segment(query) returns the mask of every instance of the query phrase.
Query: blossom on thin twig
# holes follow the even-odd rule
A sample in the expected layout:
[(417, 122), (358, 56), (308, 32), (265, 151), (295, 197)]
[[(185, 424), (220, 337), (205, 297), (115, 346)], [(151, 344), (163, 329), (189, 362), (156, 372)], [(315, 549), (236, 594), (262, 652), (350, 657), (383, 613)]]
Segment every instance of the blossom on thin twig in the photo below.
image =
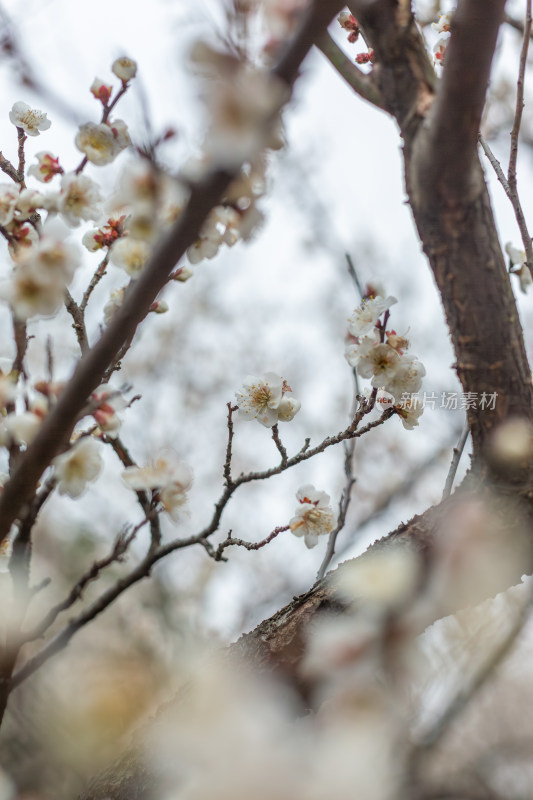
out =
[(159, 499), (165, 510), (174, 521), (178, 521), (183, 513), (183, 508), (187, 501), (187, 493), (191, 487), (193, 479), (192, 469), (185, 463), (180, 461), (174, 453), (168, 452), (156, 459), (146, 467), (128, 467), (123, 473), (123, 479), (134, 490), (158, 490)]
[(16, 127), (20, 128), (28, 135), (34, 137), (39, 135), (41, 131), (48, 130), (51, 125), (51, 121), (47, 119), (47, 114), (39, 110), (31, 109), (29, 105), (21, 101), (17, 101), (13, 106), (9, 114), (9, 119)]
[(256, 419), (266, 427), (272, 427), (280, 421), (291, 421), (300, 408), (300, 402), (292, 396), (292, 391), (284, 379), (275, 373), (269, 372), (262, 377), (248, 376), (245, 380), (242, 389), (236, 393), (237, 404), (239, 409), (239, 416), (247, 420)]
[(36, 154), (37, 164), (32, 164), (28, 169), (28, 174), (34, 177), (39, 181), (45, 183), (50, 182), (55, 175), (63, 173), (63, 169), (59, 164), (59, 158), (54, 157), (53, 154), (47, 151), (42, 151)]
[(137, 68), (137, 64), (133, 59), (123, 56), (114, 61), (111, 68), (113, 73), (123, 82), (127, 82), (136, 76)]
[(313, 548), (318, 542), (318, 537), (331, 532), (335, 527), (337, 523), (336, 517), (330, 505), (330, 496), (322, 491), (317, 491), (313, 485), (305, 485), (299, 489), (296, 495), (300, 505), (297, 509), (294, 517), (290, 520), (289, 525), (292, 533), (296, 536), (303, 537), (307, 548)]

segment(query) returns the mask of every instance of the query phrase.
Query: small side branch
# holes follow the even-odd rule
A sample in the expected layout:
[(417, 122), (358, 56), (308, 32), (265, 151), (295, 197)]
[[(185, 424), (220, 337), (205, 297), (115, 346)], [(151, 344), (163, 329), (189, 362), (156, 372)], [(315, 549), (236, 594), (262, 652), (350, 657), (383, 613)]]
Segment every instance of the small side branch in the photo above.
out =
[(145, 518), (130, 531), (125, 531), (118, 535), (111, 551), (106, 557), (95, 561), (89, 569), (73, 587), (65, 599), (51, 608), (44, 618), (30, 631), (21, 634), (21, 645), (35, 640), (41, 638), (52, 625), (60, 614), (75, 604), (82, 596), (89, 583), (97, 579), (105, 568), (114, 563), (123, 562), (125, 554), (140, 529), (149, 521)]
[(277, 424), (272, 427), (272, 438), (281, 456), (281, 466), (286, 466), (288, 461), (288, 456), (287, 451), (281, 441), (279, 434), (278, 426)]
[(373, 80), (370, 74), (366, 74), (354, 63), (350, 60), (332, 38), (329, 33), (327, 33), (316, 42), (317, 46), (338, 73), (359, 96), (373, 105), (381, 109), (385, 108), (383, 97)]
[(450, 496), (457, 471), (464, 448), (469, 434), (469, 426), (467, 422), (462, 432), (459, 440), (456, 446), (453, 450), (453, 455), (442, 496), (442, 500), (444, 500)]
[(226, 538), (218, 547), (214, 552), (213, 556), (215, 561), (226, 560), (223, 556), (223, 553), (226, 548), (232, 546), (238, 546), (243, 547), (248, 550), (257, 550), (267, 545), (268, 544), (281, 533), (288, 530), (290, 526), (286, 525), (277, 527), (265, 538), (257, 542), (250, 542), (237, 538), (233, 538), (231, 535), (232, 531), (230, 530)]
[(73, 321), (73, 325), (72, 326), (76, 334), (77, 339), (82, 355), (84, 355), (89, 349), (88, 340), (83, 311), (80, 306), (76, 303), (67, 288), (65, 291), (65, 306)]

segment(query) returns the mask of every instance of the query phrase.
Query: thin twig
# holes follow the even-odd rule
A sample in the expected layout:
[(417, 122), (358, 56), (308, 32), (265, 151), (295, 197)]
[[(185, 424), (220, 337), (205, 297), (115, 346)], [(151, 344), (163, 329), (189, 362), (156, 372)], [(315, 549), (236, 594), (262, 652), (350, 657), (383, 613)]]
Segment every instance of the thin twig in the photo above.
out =
[(0, 151), (0, 170), (10, 177), (15, 183), (18, 183), (18, 174), (16, 169), (12, 163), (8, 159), (4, 157)]
[[(531, 251), (531, 258), (533, 259), (532, 241), (529, 232), (525, 216), (517, 190), (511, 188), (500, 164), (484, 137), (480, 133), (479, 141), (494, 170), (497, 177), (512, 205), (526, 254), (526, 259), (529, 260), (528, 251)], [(531, 272), (531, 268), (528, 263), (528, 267)]]
[(65, 305), (66, 309), (72, 318), (73, 322), (72, 326), (76, 334), (77, 339), (82, 355), (86, 353), (89, 349), (87, 333), (85, 324), (84, 313), (73, 298), (68, 289), (65, 289)]
[(65, 599), (52, 607), (41, 621), (32, 630), (21, 633), (21, 643), (25, 644), (42, 637), (53, 624), (59, 615), (77, 602), (82, 596), (88, 584), (97, 579), (105, 568), (112, 564), (123, 561), (126, 552), (139, 531), (149, 521), (147, 517), (129, 531), (125, 530), (117, 536), (111, 551), (107, 556), (94, 562), (73, 587)]
[(347, 263), (347, 268), (348, 272), (356, 287), (359, 293), (361, 301), (364, 297), (365, 293), (364, 291), (353, 262), (353, 260), (350, 254), (346, 252), (345, 256)]
[(24, 145), (27, 139), (27, 137), (23, 129), (17, 126), (18, 142), (18, 162), (17, 181), (23, 190), (25, 187), (25, 158)]
[(452, 459), (442, 495), (442, 500), (444, 500), (450, 496), (452, 490), (453, 484), (459, 464), (470, 431), (468, 423), (466, 423), (456, 446), (453, 450), (453, 454)]
[(226, 486), (230, 487), (233, 483), (231, 476), (232, 446), (234, 433), (233, 414), (238, 408), (238, 406), (233, 406), (229, 401), (227, 404), (228, 412), (227, 421), (228, 435), (228, 439), (226, 451), (226, 457), (223, 469), (223, 473), (226, 485)]
[(384, 108), (384, 101), (379, 89), (373, 79), (371, 74), (366, 74), (352, 61), (346, 56), (342, 49), (338, 46), (329, 33), (327, 33), (316, 42), (318, 48), (324, 55), (338, 73), (359, 96), (379, 108)]
[(341, 497), (339, 505), (339, 514), (336, 528), (329, 534), (328, 543), (325, 555), (316, 577), (317, 582), (323, 578), (330, 563), (335, 553), (335, 547), (338, 535), (345, 525), (347, 514), (351, 499), (351, 493), (356, 480), (353, 475), (353, 464), (354, 442), (345, 443), (345, 468), (346, 482)]
[(250, 542), (237, 538), (233, 538), (231, 535), (232, 531), (230, 530), (226, 538), (218, 547), (214, 552), (213, 556), (215, 561), (225, 560), (222, 555), (224, 550), (230, 546), (238, 546), (246, 548), (248, 550), (257, 550), (267, 545), (282, 532), (289, 530), (290, 526), (286, 525), (287, 526), (278, 526), (265, 538), (257, 542)]
[(98, 266), (92, 278), (85, 291), (79, 306), (81, 312), (84, 313), (92, 293), (101, 279), (106, 274), (106, 270), (109, 260), (109, 250)]
[[(517, 166), (518, 144), (524, 105), (524, 92), (525, 74), (532, 23), (531, 10), (531, 0), (526, 0), (526, 11), (517, 85), (516, 105), (513, 125), (511, 133), (511, 142), (509, 163), (507, 177), (510, 191), (517, 201), (517, 207), (521, 207), (518, 201), (517, 180), (516, 168)], [(526, 253), (526, 262), (531, 275), (533, 278), (533, 248), (525, 220), (519, 219), (515, 208), (515, 213), (520, 229)]]
[(278, 426), (277, 424), (272, 427), (272, 438), (275, 443), (278, 450), (281, 456), (281, 465), (284, 466), (287, 464), (288, 458), (287, 451), (280, 439), (279, 434)]

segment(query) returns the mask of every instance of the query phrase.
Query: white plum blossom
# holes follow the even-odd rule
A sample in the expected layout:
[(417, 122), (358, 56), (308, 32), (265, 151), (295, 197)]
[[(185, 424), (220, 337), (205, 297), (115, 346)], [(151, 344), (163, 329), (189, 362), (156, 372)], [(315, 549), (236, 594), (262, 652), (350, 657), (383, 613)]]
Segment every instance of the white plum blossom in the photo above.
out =
[(236, 393), (237, 404), (239, 408), (239, 417), (249, 420), (256, 419), (266, 427), (271, 427), (278, 422), (277, 409), (282, 398), (284, 380), (278, 375), (269, 371), (262, 377), (246, 376), (242, 389)]
[(278, 421), (291, 421), (300, 409), (301, 405), (300, 401), (292, 397), (291, 393), (285, 393), (283, 396), (277, 408)]
[(301, 407), (300, 402), (292, 396), (292, 391), (284, 379), (275, 373), (269, 372), (260, 377), (247, 376), (242, 389), (236, 393), (237, 404), (239, 409), (239, 416), (246, 420), (256, 419), (266, 427), (272, 427), (278, 423), (292, 420)]
[(387, 382), (391, 381), (398, 367), (400, 361), (400, 357), (396, 351), (386, 343), (378, 343), (368, 350), (366, 354), (359, 358), (357, 365), (357, 373), (364, 378), (372, 378), (372, 386), (377, 387), (383, 386), (389, 391)]
[(146, 467), (128, 467), (123, 473), (123, 479), (133, 490), (157, 490), (159, 494), (159, 499), (165, 510), (174, 521), (178, 521), (183, 513), (183, 508), (187, 501), (187, 493), (191, 487), (193, 480), (193, 474), (190, 466), (179, 460), (175, 453), (169, 451), (161, 455)]
[(59, 210), (69, 226), (74, 227), (79, 226), (81, 220), (96, 220), (100, 215), (101, 211), (100, 204), (102, 200), (98, 185), (88, 176), (72, 172), (63, 175), (61, 183), (61, 192), (59, 196)]
[(43, 194), (36, 190), (27, 188), (21, 191), (16, 204), (17, 210), (21, 212), (24, 216), (28, 216), (40, 208), (45, 208), (49, 205), (47, 200)]
[(367, 334), (358, 338), (358, 342), (347, 345), (344, 355), (347, 361), (352, 367), (356, 367), (361, 359), (366, 357), (371, 350), (381, 341), (377, 330), (374, 329)]
[(205, 259), (213, 259), (217, 254), (219, 249), (220, 243), (212, 240), (199, 238), (196, 242), (187, 249), (187, 256), (191, 265), (195, 265)]
[[(0, 544), (0, 573), (7, 573), (9, 569), (9, 563), (12, 553), (12, 549), (13, 541), (11, 537), (5, 537)], [(2, 490), (4, 485), (7, 481), (9, 477), (6, 473), (0, 473), (0, 493)], [(14, 790), (12, 793), (7, 793), (7, 800), (12, 800), (15, 796)], [(4, 780), (4, 774), (1, 772), (1, 779)], [(3, 795), (0, 794), (0, 796), (3, 800)]]
[(439, 15), (439, 20), (435, 23), (431, 24), (432, 29), (439, 33), (449, 33), (451, 28), (451, 23), (453, 12), (447, 12)]
[(91, 122), (81, 125), (75, 139), (75, 143), (78, 149), (83, 152), (89, 161), (97, 166), (101, 166), (111, 163), (122, 150), (130, 144), (130, 140), (125, 123), (119, 119), (113, 122), (96, 124)]
[(50, 315), (56, 312), (63, 301), (65, 289), (72, 279), (75, 269), (79, 262), (79, 253), (77, 247), (65, 241), (64, 226), (55, 220), (44, 226), (43, 235), (38, 244), (21, 252), (20, 257), (15, 267), (12, 279), (8, 284), (3, 286), (1, 292), (3, 298), (11, 304), (18, 319), (27, 319), (38, 314)]
[(122, 81), (126, 82), (135, 77), (137, 70), (137, 64), (133, 59), (123, 56), (114, 61), (111, 68), (113, 73)]
[(35, 177), (39, 182), (49, 183), (56, 174), (61, 174), (63, 171), (59, 164), (59, 158), (48, 151), (42, 151), (36, 154), (37, 164), (32, 164), (28, 169), (28, 175)]
[(103, 311), (105, 324), (108, 325), (116, 312), (122, 305), (124, 299), (125, 287), (121, 287), (112, 291), (111, 291), (109, 299), (105, 305)]
[(530, 271), (526, 263), (527, 259), (525, 251), (515, 248), (509, 241), (505, 246), (505, 250), (511, 262), (511, 273), (517, 276), (519, 279), (521, 291), (526, 294), (528, 289), (532, 282)]
[(127, 236), (119, 239), (114, 243), (110, 251), (110, 262), (122, 269), (134, 278), (139, 276), (146, 264), (151, 254), (151, 247), (144, 241)]
[(360, 306), (356, 309), (348, 320), (348, 330), (354, 337), (359, 337), (369, 333), (376, 324), (381, 315), (397, 302), (396, 298), (390, 296), (385, 299), (379, 295), (370, 299), (363, 300)]
[(5, 226), (9, 225), (12, 222), (19, 197), (20, 188), (14, 184), (2, 184), (0, 186), (0, 225)]
[(424, 410), (422, 403), (418, 402), (418, 398), (410, 393), (406, 393), (405, 398), (401, 398), (398, 413), (405, 429), (412, 430), (419, 425), (418, 421)]
[(318, 542), (318, 537), (331, 532), (335, 527), (337, 523), (336, 517), (330, 505), (330, 496), (324, 492), (316, 490), (313, 485), (305, 485), (300, 488), (296, 494), (299, 505), (294, 516), (289, 523), (291, 531), (297, 537), (303, 537), (307, 548), (313, 548)]
[(27, 411), (19, 414), (11, 414), (6, 417), (4, 421), (5, 429), (15, 442), (19, 445), (29, 445), (33, 441), (39, 430), (43, 419), (43, 415), (34, 411)]
[(422, 383), (422, 379), (426, 372), (424, 366), (416, 357), (405, 355), (399, 358), (392, 373), (388, 372), (382, 375), (381, 383), (379, 383), (379, 377), (374, 379), (398, 400), (403, 393), (407, 393), (414, 394), (420, 390)]
[(265, 71), (258, 70), (250, 65), (232, 61), (222, 54), (218, 53), (203, 43), (199, 43), (192, 51), (192, 61), (217, 78), (206, 85), (206, 96), (211, 118), (211, 124), (204, 143), (204, 152), (211, 161), (218, 166), (233, 168), (254, 157), (266, 147), (280, 147), (282, 143), (276, 133), (274, 124), (278, 113), (288, 97), (288, 89), (285, 84)]
[(47, 118), (47, 114), (39, 110), (35, 110), (22, 101), (17, 101), (13, 106), (9, 114), (10, 121), (17, 127), (23, 129), (26, 134), (33, 137), (38, 136), (40, 131), (44, 131), (50, 128), (51, 123)]
[(60, 494), (65, 494), (73, 498), (81, 496), (87, 488), (87, 483), (94, 481), (99, 475), (103, 465), (98, 443), (89, 437), (84, 437), (79, 440), (66, 452), (56, 457), (52, 463), (54, 467), (54, 475), (58, 482), (57, 487)]

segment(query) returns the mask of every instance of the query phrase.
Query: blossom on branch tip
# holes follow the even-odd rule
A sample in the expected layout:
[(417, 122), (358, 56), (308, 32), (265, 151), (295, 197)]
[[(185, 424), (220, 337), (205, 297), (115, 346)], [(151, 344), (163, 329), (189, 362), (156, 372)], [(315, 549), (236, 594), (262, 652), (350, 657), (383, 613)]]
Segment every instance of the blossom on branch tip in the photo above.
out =
[(370, 299), (364, 300), (354, 311), (352, 315), (348, 320), (348, 329), (351, 334), (356, 337), (369, 333), (378, 321), (379, 317), (393, 305), (397, 303), (397, 299), (389, 295), (386, 299), (378, 295)]
[(133, 59), (123, 56), (114, 61), (111, 68), (113, 73), (122, 81), (125, 83), (132, 79), (136, 76), (137, 68), (137, 64)]
[(105, 84), (105, 82), (98, 78), (95, 78), (90, 88), (90, 91), (96, 99), (100, 101), (104, 107), (108, 105), (112, 92), (112, 86)]
[(400, 402), (397, 408), (397, 412), (401, 419), (404, 429), (411, 430), (418, 426), (418, 421), (423, 412), (423, 405), (417, 401), (417, 398), (410, 393), (405, 393), (408, 399), (400, 399)]
[(175, 522), (183, 515), (183, 507), (187, 501), (187, 493), (191, 488), (193, 480), (193, 473), (189, 465), (180, 461), (174, 452), (170, 451), (158, 457), (146, 467), (128, 467), (122, 474), (124, 481), (133, 489), (137, 491), (158, 491), (159, 499), (165, 510)]
[(35, 110), (22, 101), (18, 101), (13, 106), (9, 114), (10, 121), (17, 127), (22, 129), (29, 136), (35, 137), (39, 135), (41, 131), (44, 131), (50, 128), (51, 123), (47, 118), (47, 114), (39, 110)]
[(337, 523), (336, 517), (330, 505), (330, 496), (322, 491), (317, 491), (313, 485), (305, 485), (299, 489), (296, 495), (299, 505), (294, 516), (289, 523), (291, 531), (297, 537), (303, 537), (307, 548), (313, 548), (318, 542), (318, 536), (330, 533), (335, 527)]
[(505, 250), (509, 258), (510, 263), (509, 268), (510, 273), (516, 275), (519, 279), (521, 291), (526, 294), (528, 289), (532, 282), (531, 274), (527, 264), (527, 259), (525, 251), (515, 248), (509, 241), (505, 246)]
[(32, 164), (28, 169), (28, 174), (34, 177), (39, 181), (45, 183), (50, 182), (55, 175), (63, 173), (63, 169), (59, 163), (59, 158), (54, 157), (53, 154), (47, 151), (42, 151), (36, 154), (37, 164)]
[(246, 420), (256, 419), (266, 427), (272, 427), (279, 422), (292, 420), (300, 408), (300, 402), (292, 396), (292, 391), (285, 381), (277, 374), (270, 372), (261, 377), (249, 376), (245, 379), (243, 387), (236, 395), (237, 403), (239, 410), (239, 416)]
[(99, 475), (103, 465), (98, 443), (89, 437), (84, 437), (79, 440), (66, 452), (58, 456), (53, 460), (54, 474), (58, 482), (57, 487), (60, 494), (66, 494), (72, 498), (76, 498), (82, 495), (87, 487), (87, 483), (94, 481)]

